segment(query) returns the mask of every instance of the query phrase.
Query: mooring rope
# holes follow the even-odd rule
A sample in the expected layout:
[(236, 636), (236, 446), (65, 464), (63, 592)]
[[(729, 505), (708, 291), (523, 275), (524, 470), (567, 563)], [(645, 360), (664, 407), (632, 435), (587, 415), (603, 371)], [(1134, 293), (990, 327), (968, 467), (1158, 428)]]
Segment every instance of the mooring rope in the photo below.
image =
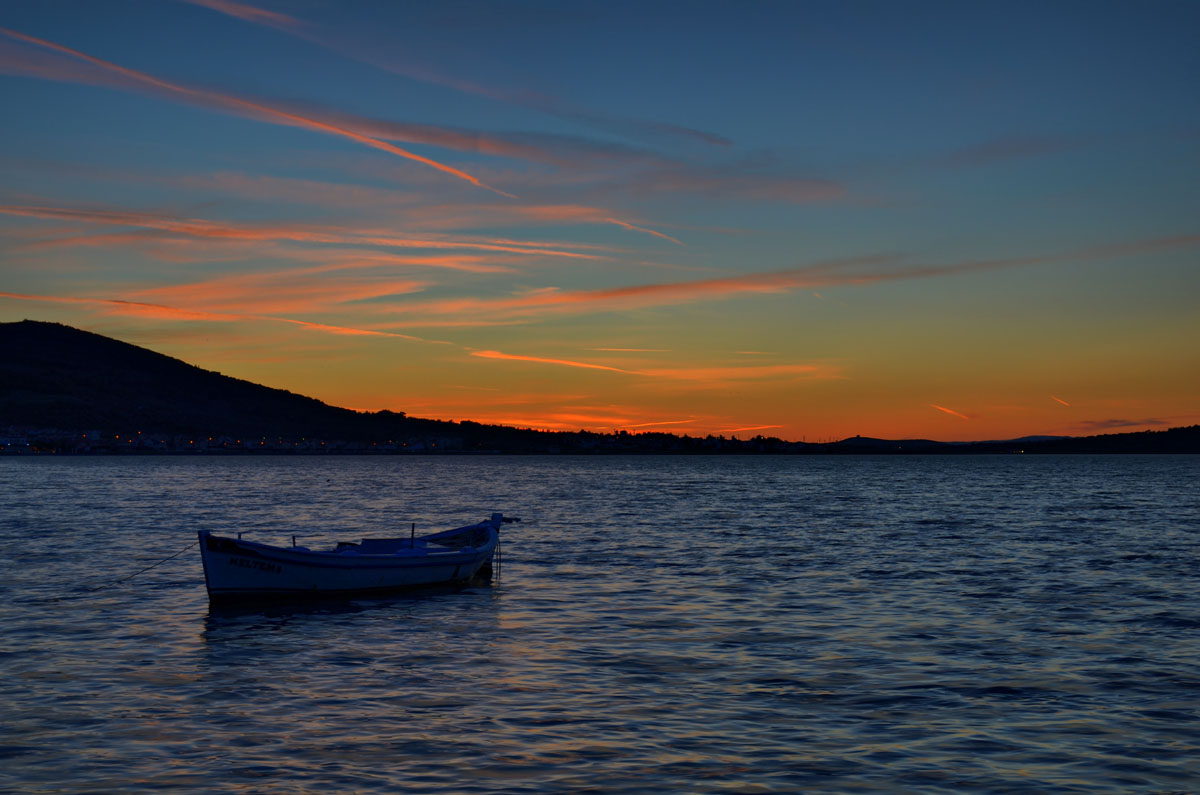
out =
[(159, 565), (175, 558), (191, 549), (199, 544), (199, 540), (197, 540), (175, 553), (125, 577), (91, 588), (86, 591), (91, 592), (103, 589), (129, 580)]

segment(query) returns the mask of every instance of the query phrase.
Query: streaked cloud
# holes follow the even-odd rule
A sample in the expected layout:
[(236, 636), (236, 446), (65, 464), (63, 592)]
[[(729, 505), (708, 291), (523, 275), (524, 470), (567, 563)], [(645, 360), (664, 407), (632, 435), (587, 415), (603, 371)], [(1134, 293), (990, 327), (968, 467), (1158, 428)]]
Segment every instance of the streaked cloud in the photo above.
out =
[(1030, 158), (1072, 151), (1086, 146), (1090, 143), (1084, 139), (1062, 136), (1011, 136), (993, 140), (963, 148), (947, 156), (944, 161), (947, 166), (959, 168), (984, 166), (1016, 159)]
[(217, 322), (260, 321), (286, 324), (338, 335), (369, 336), (388, 337), (423, 342), (444, 343), (415, 336), (386, 331), (319, 323), (291, 318), (249, 314), (214, 312), (176, 307), (153, 303), (104, 298), (36, 295), (0, 292), (0, 298), (34, 302), (90, 305), (108, 310), (112, 314), (132, 315), (165, 320), (193, 320)]
[(933, 408), (939, 411), (964, 420), (970, 420), (971, 418), (964, 414), (952, 409), (935, 404), (928, 404)]
[(601, 370), (628, 375), (670, 380), (717, 383), (790, 377), (798, 377), (818, 379), (842, 378), (841, 370), (833, 366), (818, 364), (787, 364), (756, 366), (713, 366), (687, 367), (675, 366), (642, 368), (636, 370), (580, 361), (504, 353), (497, 351), (472, 351), (471, 356), (483, 358)]
[(207, 310), (267, 315), (332, 311), (344, 304), (420, 291), (427, 286), (426, 282), (375, 276), (372, 271), (379, 269), (358, 267), (352, 264), (310, 268), (298, 268), (259, 273), (237, 273), (204, 281), (140, 289), (134, 292), (134, 297), (181, 307), (202, 307)]
[(841, 369), (831, 365), (805, 363), (801, 364), (711, 366), (650, 368), (638, 371), (642, 375), (684, 381), (693, 381), (718, 383), (785, 378), (828, 379), (839, 379), (843, 377)]
[[(710, 297), (727, 297), (742, 293), (776, 293), (815, 283), (828, 284), (834, 279), (828, 273), (840, 267), (891, 261), (891, 256), (870, 256), (827, 262), (795, 269), (682, 282), (637, 285), (577, 291), (550, 289), (509, 297), (490, 299), (448, 299), (404, 307), (405, 311), (432, 314), (450, 314), (468, 312), (487, 312), (499, 317), (528, 316), (557, 312), (602, 311), (685, 302)], [(868, 276), (842, 276), (841, 283), (862, 283)]]
[(253, 23), (267, 25), (284, 30), (299, 30), (305, 25), (294, 17), (232, 0), (183, 0), (181, 1), (204, 7)]
[(737, 433), (778, 429), (786, 426), (779, 425), (757, 425), (755, 426), (751, 426), (731, 428), (721, 429), (718, 433)]
[[(0, 27), (0, 34), (25, 43), (35, 45), (81, 61), (112, 76), (111, 87), (124, 89), (139, 88), (211, 109), (221, 110), (260, 121), (308, 129), (316, 132), (345, 138), (399, 157), (421, 163), (479, 187), (510, 198), (515, 196), (486, 184), (468, 173), (449, 165), (401, 148), (387, 142), (325, 120), (288, 111), (259, 102), (219, 92), (188, 87), (104, 60), (54, 42)], [(72, 71), (55, 72), (43, 63), (29, 62), (30, 73), (42, 78), (75, 81), (79, 73)]]
[(630, 373), (631, 371), (609, 366), (570, 360), (530, 356), (510, 354), (489, 350), (473, 351), (470, 355), (481, 358), (525, 362), (563, 366), (577, 368), (601, 370), (622, 373)]
[(1154, 427), (1169, 426), (1180, 421), (1180, 418), (1168, 418), (1150, 417), (1148, 418), (1113, 418), (1102, 420), (1092, 420), (1075, 423), (1074, 427), (1085, 433), (1096, 433), (1111, 430), (1149, 426)]
[(192, 218), (180, 218), (154, 213), (118, 210), (92, 210), (46, 206), (0, 205), (0, 214), (57, 220), (68, 220), (91, 224), (128, 227), (141, 227), (193, 238), (227, 240), (270, 241), (286, 240), (296, 242), (400, 248), (457, 249), (490, 251), (520, 254), (581, 259), (601, 259), (601, 255), (568, 250), (570, 244), (494, 239), (435, 237), (406, 237), (382, 230), (352, 229), (305, 224), (252, 225), (224, 223)]
[(679, 163), (667, 163), (654, 168), (648, 168), (627, 178), (628, 190), (635, 194), (676, 193), (713, 198), (797, 204), (836, 201), (847, 197), (848, 191), (845, 185), (831, 179), (808, 177), (790, 174), (778, 167), (760, 167), (754, 164), (735, 163), (711, 165), (702, 165)]
[(691, 425), (697, 422), (693, 419), (688, 419), (684, 420), (666, 420), (632, 423), (626, 423), (623, 427), (631, 429), (686, 425)]
[(179, 187), (192, 189), (213, 190), (242, 199), (279, 203), (315, 205), (328, 208), (361, 210), (384, 209), (392, 213), (398, 209), (415, 208), (428, 203), (428, 198), (417, 192), (346, 183), (222, 171), (209, 174), (184, 176), (163, 180)]
[(1051, 394), (1051, 399), (1060, 404), (1067, 407), (1072, 405), (1066, 401), (1059, 398)]
[(246, 21), (271, 27), (353, 59), (405, 78), (448, 88), (461, 93), (478, 96), (533, 110), (608, 132), (635, 138), (660, 139), (664, 137), (689, 140), (719, 147), (728, 147), (732, 143), (723, 136), (673, 123), (638, 119), (588, 110), (544, 93), (520, 89), (508, 89), (459, 78), (437, 71), (429, 65), (402, 60), (393, 52), (383, 53), (369, 46), (363, 39), (318, 29), (291, 16), (263, 10), (254, 6), (229, 0), (182, 0)]
[(816, 287), (860, 286), (897, 281), (969, 274), (975, 272), (1157, 252), (1199, 246), (1200, 235), (1180, 235), (1133, 242), (1092, 246), (1063, 253), (983, 260), (973, 260), (936, 264), (908, 264), (898, 255), (868, 255), (827, 260), (795, 268), (689, 281), (630, 285), (589, 290), (562, 290), (551, 288), (508, 297), (446, 299), (404, 306), (404, 312), (417, 315), (433, 315), (471, 313), (500, 319), (533, 318), (543, 315), (627, 310), (705, 300), (723, 300), (740, 295), (780, 293)]
[(618, 219), (612, 217), (604, 219), (608, 222), (619, 226), (628, 230), (646, 233), (668, 241), (680, 246), (684, 245), (680, 240), (661, 232)]

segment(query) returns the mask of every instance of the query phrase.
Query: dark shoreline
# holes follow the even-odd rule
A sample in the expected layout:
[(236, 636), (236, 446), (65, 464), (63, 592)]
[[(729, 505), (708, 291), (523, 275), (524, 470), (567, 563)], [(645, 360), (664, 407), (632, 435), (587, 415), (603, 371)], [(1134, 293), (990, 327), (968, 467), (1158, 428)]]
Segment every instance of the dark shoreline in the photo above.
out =
[(926, 439), (890, 440), (856, 436), (832, 442), (810, 443), (760, 435), (748, 439), (682, 436), (661, 432), (544, 431), (463, 421), (423, 419), (392, 411), (362, 412), (331, 406), (313, 398), (222, 375), (134, 345), (59, 324), (28, 321), (0, 324), (0, 455), (45, 454), (96, 455), (476, 455), (480, 454), (679, 455), (920, 455), (1083, 453), (1200, 453), (1200, 426), (1082, 437), (1032, 436), (1006, 440), (943, 442)]
[(74, 456), (242, 456), (261, 457), (284, 456), (469, 456), (554, 455), (611, 456), (627, 455), (714, 456), (941, 456), (986, 455), (1171, 455), (1200, 453), (1200, 425), (1159, 431), (1036, 440), (953, 443), (926, 441), (895, 441), (854, 438), (828, 443), (789, 442), (768, 437), (748, 440), (684, 437), (661, 434), (627, 435), (553, 434), (554, 438), (540, 438), (545, 432), (515, 430), (518, 436), (505, 445), (471, 444), (461, 438), (429, 440), (384, 445), (342, 440), (260, 443), (220, 443), (201, 446), (164, 440), (157, 442), (131, 441), (128, 447), (118, 442), (82, 442), (83, 434), (43, 431), (0, 438), (0, 457), (59, 455)]

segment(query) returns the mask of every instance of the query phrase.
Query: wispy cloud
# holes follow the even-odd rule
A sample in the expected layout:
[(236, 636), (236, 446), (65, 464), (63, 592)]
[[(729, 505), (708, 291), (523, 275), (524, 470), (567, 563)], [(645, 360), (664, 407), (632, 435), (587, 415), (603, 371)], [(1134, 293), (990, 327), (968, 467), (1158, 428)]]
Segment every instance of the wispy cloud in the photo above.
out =
[(668, 241), (680, 246), (685, 245), (679, 240), (664, 233), (615, 218), (609, 217), (604, 220), (628, 230), (646, 233)]
[(620, 373), (630, 373), (631, 371), (609, 366), (570, 360), (530, 356), (510, 354), (489, 350), (473, 351), (470, 355), (481, 358), (524, 362), (609, 371)]
[(0, 292), (0, 298), (36, 302), (90, 305), (105, 309), (112, 314), (132, 315), (167, 320), (191, 320), (217, 322), (260, 321), (286, 324), (338, 335), (391, 337), (413, 341), (443, 343), (414, 336), (387, 331), (367, 329), (320, 323), (291, 318), (249, 314), (217, 312), (183, 308), (153, 303), (104, 298), (37, 295)]
[(1101, 420), (1083, 421), (1075, 424), (1075, 427), (1085, 432), (1099, 432), (1107, 430), (1148, 426), (1155, 427), (1169, 426), (1173, 424), (1173, 419), (1152, 417), (1139, 419), (1129, 418), (1116, 418)]
[(222, 171), (204, 175), (189, 175), (161, 180), (176, 187), (216, 191), (242, 199), (319, 206), (324, 208), (358, 210), (383, 209), (389, 212), (411, 209), (428, 204), (428, 198), (416, 192), (340, 182), (336, 183), (311, 179), (290, 178)]
[[(983, 271), (1156, 252), (1200, 246), (1200, 235), (1183, 235), (1125, 243), (1094, 246), (1063, 253), (1001, 259), (960, 261), (942, 264), (907, 264), (899, 255), (871, 255), (827, 260), (795, 268), (689, 281), (631, 285), (590, 290), (560, 290), (551, 288), (508, 297), (446, 299), (406, 305), (403, 310), (411, 316), (457, 314), (471, 314), (499, 319), (534, 318), (543, 315), (613, 311), (707, 300), (724, 300), (738, 295), (781, 293), (797, 289), (837, 286), (861, 286), (896, 281), (966, 274)], [(417, 317), (407, 322), (420, 325)]]
[(626, 423), (623, 427), (631, 429), (636, 428), (663, 427), (667, 426), (690, 425), (695, 424), (697, 420), (691, 419), (684, 420), (666, 420), (645, 422), (633, 423)]
[(261, 273), (227, 275), (199, 282), (141, 289), (133, 294), (138, 298), (183, 307), (202, 307), (206, 310), (269, 315), (331, 311), (350, 303), (420, 291), (426, 287), (427, 283), (415, 280), (398, 280), (385, 273), (382, 278), (374, 273), (378, 268), (364, 268), (351, 263), (309, 268), (297, 268)]
[(599, 224), (620, 226), (625, 229), (657, 237), (680, 246), (685, 244), (676, 238), (651, 228), (644, 222), (636, 222), (613, 216), (613, 210), (585, 205), (568, 203), (552, 204), (513, 204), (509, 203), (445, 205), (425, 202), (421, 204), (404, 208), (401, 215), (404, 219), (425, 229), (455, 229), (474, 228), (512, 223), (524, 225)]
[(0, 205), (0, 214), (58, 220), (68, 220), (97, 225), (146, 228), (187, 237), (202, 239), (258, 241), (284, 241), (408, 249), (418, 248), (476, 250), (579, 259), (601, 259), (601, 255), (567, 250), (571, 244), (495, 239), (432, 237), (407, 237), (381, 230), (332, 228), (308, 224), (253, 225), (224, 223), (192, 218), (180, 218), (154, 213), (119, 210), (92, 210), (44, 206)]
[(945, 165), (957, 168), (978, 167), (1011, 160), (1037, 157), (1076, 150), (1086, 146), (1090, 143), (1084, 139), (1061, 136), (1009, 136), (962, 148), (950, 154), (944, 161)]
[(649, 168), (627, 178), (630, 191), (640, 194), (675, 193), (725, 199), (733, 198), (746, 201), (779, 202), (797, 204), (806, 204), (844, 199), (847, 195), (847, 187), (834, 180), (793, 175), (776, 166), (758, 166), (754, 164), (734, 163), (704, 166), (675, 162)]
[(638, 374), (675, 380), (720, 383), (740, 381), (788, 378), (798, 378), (822, 380), (843, 378), (840, 368), (831, 365), (804, 363), (754, 366), (750, 365), (652, 368), (640, 370)]
[(266, 25), (285, 30), (298, 30), (304, 28), (304, 23), (289, 15), (267, 10), (254, 6), (230, 0), (184, 0), (182, 1), (201, 6), (253, 23)]
[(735, 433), (768, 430), (782, 428), (782, 425), (758, 425), (756, 426), (751, 426), (721, 429), (717, 432), (721, 433)]
[(1051, 399), (1060, 404), (1067, 407), (1072, 405), (1066, 401), (1059, 398), (1051, 394)]
[(293, 17), (264, 10), (248, 4), (223, 0), (182, 0), (246, 21), (274, 28), (345, 56), (408, 79), (444, 87), (462, 93), (486, 98), (529, 109), (619, 135), (656, 140), (664, 137), (679, 138), (721, 147), (729, 147), (731, 142), (723, 136), (677, 124), (636, 119), (591, 111), (543, 93), (502, 88), (454, 77), (438, 71), (428, 65), (401, 60), (393, 52), (383, 53), (369, 46), (360, 38), (320, 30)]
[(964, 414), (949, 408), (934, 404), (929, 404), (932, 408), (963, 420), (970, 420), (970, 417)]
[(669, 353), (670, 349), (633, 348), (632, 348), (607, 347), (588, 348), (588, 350), (599, 352), (621, 352), (644, 353)]
[[(741, 293), (776, 293), (815, 283), (827, 284), (831, 282), (830, 270), (859, 264), (878, 263), (894, 260), (889, 256), (865, 257), (830, 261), (797, 269), (691, 281), (627, 286), (582, 291), (544, 290), (515, 296), (492, 299), (448, 299), (405, 307), (405, 311), (438, 314), (473, 312), (487, 312), (501, 317), (530, 316), (547, 313), (581, 311), (607, 311), (690, 301), (712, 296), (727, 297)], [(843, 282), (859, 283), (870, 277), (860, 275), (842, 278)]]
[[(334, 123), (225, 93), (189, 87), (107, 61), (51, 41), (0, 27), (0, 34), (24, 43), (41, 47), (87, 64), (112, 77), (111, 86), (123, 89), (138, 88), (175, 99), (261, 121), (307, 129), (320, 133), (341, 137), (399, 157), (418, 162), (487, 190), (512, 198), (511, 194), (488, 185), (471, 175), (452, 166), (398, 147), (388, 142)], [(80, 79), (76, 70), (55, 71), (43, 62), (31, 61), (27, 65), (32, 75), (49, 79), (74, 81)]]
[(627, 375), (670, 380), (715, 383), (726, 383), (737, 381), (803, 377), (809, 379), (829, 379), (842, 377), (840, 370), (834, 366), (819, 364), (787, 364), (756, 366), (720, 366), (688, 367), (674, 366), (641, 368), (636, 370), (580, 361), (504, 353), (497, 351), (473, 351), (470, 355), (482, 358), (601, 370)]

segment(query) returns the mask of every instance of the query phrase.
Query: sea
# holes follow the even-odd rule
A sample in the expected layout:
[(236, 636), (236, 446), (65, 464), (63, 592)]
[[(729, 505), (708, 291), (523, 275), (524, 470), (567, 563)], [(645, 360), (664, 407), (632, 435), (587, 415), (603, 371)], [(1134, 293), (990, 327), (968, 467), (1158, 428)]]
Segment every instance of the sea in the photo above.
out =
[[(610, 457), (73, 457), (0, 457), (0, 792), (22, 793), (209, 792), (215, 793), (404, 792), (437, 793), (1200, 793), (1200, 456), (995, 456)], [(504, 527), (500, 568), (491, 584), (389, 597), (237, 609), (210, 608), (195, 540), (200, 529), (272, 543), (308, 545), (439, 530), (480, 521), (496, 510), (523, 520)]]

